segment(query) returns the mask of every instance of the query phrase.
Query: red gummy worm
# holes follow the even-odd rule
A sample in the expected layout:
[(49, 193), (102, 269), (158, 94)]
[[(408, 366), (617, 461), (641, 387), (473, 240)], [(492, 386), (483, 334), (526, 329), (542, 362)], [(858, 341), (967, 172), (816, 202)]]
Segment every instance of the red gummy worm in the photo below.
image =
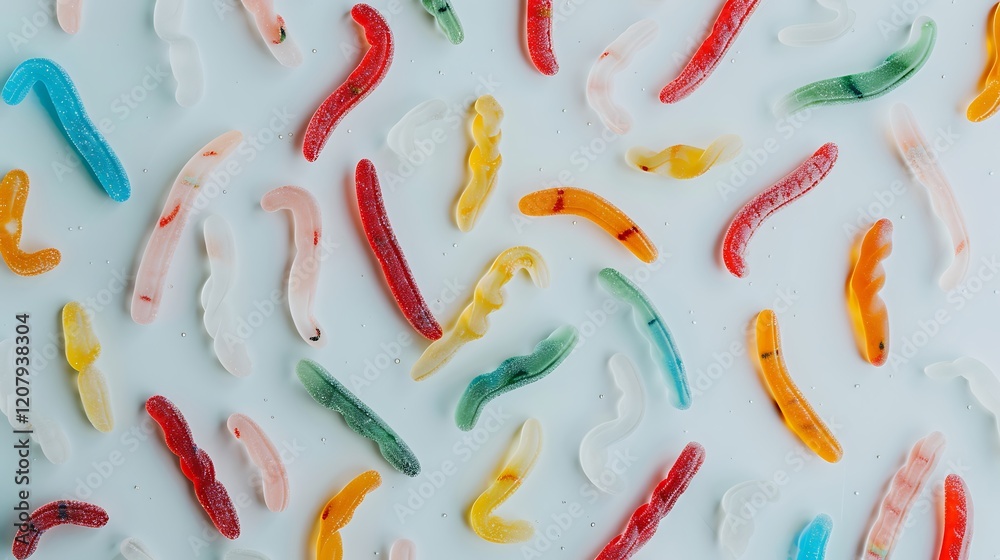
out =
[(529, 55), (532, 62), (538, 71), (545, 75), (555, 75), (558, 71), (558, 64), (554, 52), (552, 41), (552, 30), (554, 13), (551, 0), (527, 0), (526, 11), (526, 37)]
[(741, 278), (747, 274), (747, 266), (744, 258), (744, 254), (751, 239), (761, 224), (775, 212), (808, 192), (820, 183), (832, 169), (837, 160), (839, 151), (835, 143), (827, 143), (818, 149), (815, 153), (792, 172), (770, 187), (758, 194), (741, 208), (727, 229), (723, 243), (722, 252), (726, 268), (734, 275)]
[(14, 525), (19, 528), (12, 544), (12, 554), (19, 560), (24, 560), (33, 554), (38, 547), (41, 536), (49, 529), (66, 524), (70, 524), (92, 528), (99, 528), (105, 526), (109, 520), (107, 512), (101, 507), (81, 501), (55, 501), (42, 506), (31, 513), (28, 520)]
[(351, 73), (346, 81), (330, 94), (317, 109), (308, 123), (303, 146), (303, 154), (308, 161), (312, 162), (316, 160), (333, 130), (346, 114), (363, 100), (384, 78), (392, 61), (394, 48), (392, 35), (387, 23), (375, 8), (362, 3), (353, 6), (351, 13), (354, 20), (364, 29), (365, 37), (370, 47), (355, 70)]
[(665, 478), (654, 489), (650, 501), (638, 507), (629, 520), (624, 531), (609, 542), (597, 557), (597, 560), (627, 560), (649, 541), (656, 531), (659, 523), (671, 510), (679, 497), (686, 489), (703, 464), (705, 457), (705, 449), (699, 443), (691, 442), (685, 447)]
[(660, 93), (661, 103), (675, 103), (683, 99), (695, 91), (711, 74), (721, 61), (758, 5), (761, 0), (726, 0), (718, 17), (710, 33), (677, 78), (665, 86)]
[(423, 298), (419, 290), (401, 249), (394, 234), (384, 206), (376, 170), (373, 163), (367, 159), (361, 159), (356, 168), (356, 193), (362, 225), (373, 253), (380, 263), (386, 281), (399, 307), (411, 325), (422, 335), (430, 340), (436, 340), (442, 337), (442, 330)]
[(229, 539), (236, 539), (240, 534), (240, 522), (235, 508), (225, 487), (217, 480), (213, 462), (206, 452), (198, 447), (193, 440), (189, 425), (177, 407), (165, 397), (157, 395), (149, 398), (146, 402), (146, 411), (161, 427), (167, 447), (179, 458), (182, 472), (193, 484), (197, 498), (221, 534)]
[(944, 533), (939, 560), (967, 560), (972, 537), (972, 504), (969, 498), (969, 491), (963, 479), (955, 474), (949, 474), (946, 479), (944, 485), (945, 504), (944, 519)]

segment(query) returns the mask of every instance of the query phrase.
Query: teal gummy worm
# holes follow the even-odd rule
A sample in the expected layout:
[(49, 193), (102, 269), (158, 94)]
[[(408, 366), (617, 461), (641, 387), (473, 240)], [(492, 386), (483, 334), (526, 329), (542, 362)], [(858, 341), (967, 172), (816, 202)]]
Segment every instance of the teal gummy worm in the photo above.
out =
[(660, 361), (674, 388), (674, 406), (680, 409), (688, 409), (691, 405), (691, 392), (684, 364), (671, 334), (661, 316), (646, 295), (631, 281), (620, 272), (613, 268), (605, 268), (598, 275), (599, 282), (605, 290), (617, 298), (627, 303), (632, 307), (637, 326), (650, 344), (659, 355)]
[(296, 373), (299, 380), (312, 397), (320, 404), (340, 414), (350, 428), (358, 434), (376, 443), (382, 455), (391, 466), (410, 477), (418, 476), (421, 469), (418, 459), (406, 444), (383, 420), (320, 365), (312, 360), (301, 359), (296, 366)]
[(497, 369), (490, 373), (481, 375), (473, 379), (461, 398), (457, 407), (455, 419), (458, 427), (464, 431), (469, 431), (474, 427), (484, 408), (491, 400), (505, 393), (542, 379), (554, 370), (572, 351), (579, 340), (579, 334), (573, 326), (564, 326), (557, 329), (548, 337), (538, 343), (531, 354), (509, 358), (503, 361)]
[(131, 193), (130, 181), (122, 164), (104, 137), (89, 118), (73, 81), (63, 68), (51, 60), (44, 58), (33, 58), (24, 61), (15, 68), (2, 89), (2, 96), (7, 105), (19, 105), (34, 85), (44, 86), (35, 88), (39, 95), (45, 92), (54, 112), (54, 116), (66, 137), (81, 156), (93, 175), (112, 199), (118, 202), (128, 201)]
[(825, 514), (819, 514), (807, 525), (798, 537), (797, 546), (797, 553), (794, 560), (825, 560), (827, 544), (832, 532), (833, 522), (831, 517)]
[(464, 31), (460, 22), (449, 0), (420, 0), (423, 7), (427, 12), (434, 16), (439, 27), (452, 44), (459, 45), (464, 39)]

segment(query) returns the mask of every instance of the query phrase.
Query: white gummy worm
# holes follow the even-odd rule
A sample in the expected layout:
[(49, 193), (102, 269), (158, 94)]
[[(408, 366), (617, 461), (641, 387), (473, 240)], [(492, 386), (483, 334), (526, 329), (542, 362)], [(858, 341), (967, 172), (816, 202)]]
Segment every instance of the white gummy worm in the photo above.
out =
[(56, 5), (56, 12), (57, 20), (61, 28), (68, 34), (76, 34), (79, 30), (82, 17), (82, 0), (57, 0)]
[(625, 486), (625, 481), (622, 475), (611, 470), (609, 464), (613, 459), (609, 448), (629, 435), (635, 430), (644, 415), (645, 395), (642, 384), (631, 360), (621, 353), (612, 356), (608, 364), (616, 385), (621, 392), (617, 407), (618, 416), (613, 420), (600, 424), (586, 434), (580, 444), (579, 453), (580, 464), (586, 476), (595, 487), (607, 493), (616, 494), (622, 492)]
[(189, 107), (200, 101), (204, 88), (203, 70), (199, 50), (193, 39), (181, 32), (181, 28), (184, 0), (156, 0), (154, 7), (154, 29), (158, 37), (168, 43), (169, 60), (172, 72), (177, 84), (175, 95), (176, 102), (182, 107)]
[(1000, 380), (988, 366), (976, 359), (969, 357), (962, 357), (950, 362), (941, 362), (929, 365), (925, 369), (925, 374), (934, 379), (949, 379), (961, 376), (967, 379), (971, 393), (983, 407), (994, 416), (997, 425), (998, 433), (1000, 433)]
[(35, 410), (30, 411), (29, 422), (25, 423), (20, 422), (17, 417), (17, 401), (16, 390), (17, 386), (14, 354), (15, 346), (13, 339), (0, 341), (0, 357), (3, 361), (0, 365), (0, 412), (6, 416), (13, 429), (33, 430), (30, 436), (40, 447), (46, 458), (54, 464), (61, 464), (68, 460), (70, 453), (70, 446), (68, 438), (58, 424), (41, 415)]
[(719, 542), (728, 559), (733, 560), (741, 558), (746, 551), (754, 531), (754, 519), (768, 504), (776, 502), (780, 495), (777, 485), (771, 484), (769, 488), (767, 481), (749, 481), (733, 486), (724, 494), (720, 505), (723, 516), (720, 523), (718, 536)]
[(414, 543), (406, 539), (399, 539), (394, 542), (390, 550), (389, 556), (389, 560), (416, 560), (416, 547)]
[(408, 161), (412, 152), (416, 146), (416, 132), (418, 128), (429, 123), (444, 119), (449, 109), (445, 101), (438, 99), (430, 99), (419, 104), (404, 115), (389, 131), (386, 140), (388, 147), (400, 158)]
[(591, 68), (587, 81), (586, 94), (588, 102), (607, 128), (618, 134), (624, 134), (630, 129), (632, 120), (628, 112), (612, 100), (613, 77), (631, 63), (634, 53), (651, 43), (658, 33), (659, 28), (655, 20), (643, 19), (630, 26), (605, 49)]
[(235, 413), (230, 416), (227, 422), (227, 426), (230, 432), (243, 443), (253, 463), (261, 470), (263, 491), (266, 506), (273, 512), (283, 511), (288, 506), (289, 492), (289, 483), (286, 470), (279, 453), (271, 441), (259, 426), (246, 415)]
[(204, 234), (210, 269), (210, 274), (203, 287), (200, 298), (204, 311), (204, 324), (210, 336), (214, 339), (213, 346), (214, 352), (225, 369), (235, 376), (242, 377), (252, 374), (252, 366), (245, 342), (237, 333), (236, 317), (228, 297), (235, 278), (235, 241), (229, 223), (219, 215), (211, 215), (204, 221)]
[(245, 549), (234, 549), (227, 552), (225, 556), (225, 560), (270, 560), (268, 556), (256, 551)]
[(302, 54), (296, 43), (287, 33), (287, 29), (283, 18), (274, 11), (273, 0), (242, 0), (243, 5), (253, 16), (258, 29), (272, 55), (283, 65), (287, 67), (295, 67), (300, 65), (303, 60)]
[(818, 23), (809, 23), (789, 26), (780, 30), (778, 37), (781, 42), (787, 45), (798, 47), (815, 45), (835, 39), (846, 33), (854, 23), (857, 13), (849, 7), (847, 0), (817, 0), (820, 5), (837, 13), (833, 19)]
[(152, 553), (142, 541), (134, 537), (129, 537), (120, 542), (120, 554), (127, 560), (156, 560)]

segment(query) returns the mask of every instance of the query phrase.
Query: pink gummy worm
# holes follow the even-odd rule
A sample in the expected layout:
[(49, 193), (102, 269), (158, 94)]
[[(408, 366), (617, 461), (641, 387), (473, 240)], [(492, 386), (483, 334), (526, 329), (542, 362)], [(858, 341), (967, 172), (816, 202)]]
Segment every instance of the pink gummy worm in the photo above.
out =
[(253, 463), (261, 470), (264, 499), (268, 509), (274, 512), (282, 511), (288, 506), (289, 490), (289, 483), (286, 470), (278, 451), (271, 441), (257, 423), (247, 416), (239, 413), (234, 413), (228, 419), (227, 426), (231, 433), (244, 444)]
[(79, 30), (82, 17), (82, 0), (57, 0), (56, 5), (56, 12), (57, 20), (61, 28), (68, 34), (76, 34)]

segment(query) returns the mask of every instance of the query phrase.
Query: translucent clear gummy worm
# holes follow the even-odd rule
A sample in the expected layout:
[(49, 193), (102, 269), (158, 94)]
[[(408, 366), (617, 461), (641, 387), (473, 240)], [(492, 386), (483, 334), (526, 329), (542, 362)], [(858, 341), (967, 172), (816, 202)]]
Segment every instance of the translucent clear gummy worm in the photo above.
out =
[(482, 338), (487, 332), (489, 325), (488, 315), (503, 306), (504, 300), (503, 287), (521, 270), (525, 270), (538, 288), (546, 288), (549, 283), (549, 272), (546, 264), (540, 253), (530, 247), (518, 246), (507, 249), (497, 257), (486, 274), (480, 279), (475, 288), (472, 301), (468, 304), (452, 327), (440, 338), (427, 347), (411, 368), (411, 377), (418, 382), (431, 375), (448, 362), (464, 344)]
[[(65, 70), (53, 61), (43, 58), (31, 58), (18, 65), (3, 86), (2, 96), (7, 105), (19, 105), (33, 88), (40, 96), (44, 91), (53, 110), (49, 112), (66, 137), (80, 155), (93, 176), (101, 185), (110, 198), (118, 202), (128, 201), (131, 193), (130, 181), (122, 164), (110, 145), (88, 116), (78, 92), (72, 80)], [(44, 87), (33, 87), (37, 84)]]
[(882, 218), (871, 227), (862, 239), (848, 284), (849, 306), (853, 324), (865, 359), (874, 366), (883, 366), (889, 354), (889, 318), (885, 304), (879, 293), (885, 283), (886, 276), (881, 262), (891, 254), (893, 226), (890, 220)]
[(30, 374), (27, 366), (17, 364), (16, 360), (14, 339), (7, 339), (0, 342), (0, 379), (0, 411), (7, 419), (14, 430), (30, 430), (29, 437), (38, 444), (46, 458), (54, 464), (61, 464), (68, 460), (70, 455), (70, 443), (60, 425), (39, 413), (36, 406), (30, 410), (29, 422), (20, 422), (25, 418), (19, 418), (18, 408), (30, 408), (19, 406), (25, 403), (18, 403), (17, 388), (21, 386), (28, 386), (25, 377)]
[(265, 503), (269, 510), (275, 512), (284, 511), (288, 504), (289, 496), (289, 483), (287, 473), (278, 450), (257, 423), (244, 414), (234, 413), (227, 419), (227, 427), (234, 436), (243, 443), (252, 461), (260, 470)]
[(927, 190), (930, 196), (935, 213), (949, 231), (953, 247), (953, 260), (939, 280), (940, 287), (947, 292), (956, 288), (966, 276), (970, 261), (969, 235), (963, 217), (953, 190), (938, 162), (936, 153), (923, 135), (910, 109), (902, 103), (897, 103), (891, 109), (892, 129), (900, 153), (910, 170)]
[(610, 358), (609, 365), (616, 386), (622, 394), (617, 405), (617, 417), (593, 428), (582, 439), (579, 450), (579, 458), (582, 469), (590, 482), (601, 491), (611, 494), (619, 494), (624, 490), (625, 482), (624, 477), (612, 471), (610, 465), (612, 458), (610, 448), (630, 435), (636, 428), (644, 415), (645, 405), (645, 394), (642, 384), (631, 360), (623, 354), (617, 353)]
[(56, 14), (57, 20), (62, 30), (69, 34), (76, 34), (80, 28), (82, 17), (82, 0), (57, 0), (56, 5)]
[(109, 522), (109, 516), (103, 508), (86, 502), (68, 500), (51, 502), (40, 507), (32, 512), (27, 522), (14, 524), (18, 527), (12, 546), (13, 556), (18, 560), (25, 560), (36, 551), (43, 534), (54, 527), (69, 524), (90, 528), (102, 528)]
[(101, 352), (101, 346), (93, 329), (88, 312), (82, 305), (76, 302), (69, 302), (64, 307), (62, 313), (62, 324), (64, 336), (66, 358), (72, 368), (78, 372), (78, 388), (84, 410), (89, 421), (98, 430), (106, 433), (114, 430), (114, 416), (107, 379), (103, 372), (94, 364)]
[(165, 205), (153, 228), (137, 270), (131, 304), (131, 316), (136, 323), (149, 324), (155, 320), (161, 301), (167, 274), (180, 237), (189, 218), (191, 210), (203, 184), (213, 169), (237, 148), (244, 138), (239, 131), (230, 131), (212, 140), (188, 160), (171, 186)]
[(718, 540), (727, 558), (735, 560), (744, 556), (755, 529), (755, 518), (768, 504), (776, 502), (780, 496), (779, 487), (768, 488), (768, 481), (746, 481), (736, 485), (725, 492), (720, 503), (722, 515), (718, 533)]
[(981, 91), (968, 107), (966, 115), (968, 120), (972, 122), (981, 122), (993, 116), (1000, 107), (1000, 62), (997, 55), (998, 41), (1000, 37), (1000, 11), (995, 4), (990, 12), (987, 24), (989, 27), (986, 40), (988, 57), (986, 74), (982, 77)]
[(968, 488), (962, 478), (956, 474), (949, 474), (946, 478), (944, 485), (943, 537), (939, 556), (939, 560), (967, 560), (969, 556), (969, 548), (971, 544), (973, 529), (973, 508)]
[(795, 560), (824, 560), (826, 556), (826, 551), (833, 527), (833, 521), (831, 517), (825, 514), (819, 514), (807, 525), (799, 535), (796, 544), (797, 549)]
[(276, 13), (274, 9), (274, 0), (242, 0), (243, 5), (253, 16), (259, 32), (272, 55), (283, 65), (287, 67), (296, 67), (300, 65), (303, 59), (302, 54), (294, 40), (288, 35), (285, 21), (282, 16)]
[(811, 23), (794, 25), (783, 28), (778, 35), (779, 41), (790, 46), (812, 46), (838, 38), (851, 29), (856, 17), (856, 12), (848, 7), (848, 0), (817, 0), (819, 4), (825, 8), (836, 12), (836, 16), (832, 19), (817, 23)]
[(155, 557), (148, 547), (140, 539), (133, 537), (128, 537), (121, 542), (119, 546), (119, 552), (125, 560), (155, 560)]
[(416, 560), (416, 546), (412, 541), (405, 539), (399, 539), (394, 542), (389, 553), (389, 560)]
[(962, 357), (950, 362), (941, 362), (929, 365), (925, 369), (925, 374), (934, 379), (948, 379), (963, 377), (967, 380), (971, 392), (978, 402), (994, 416), (999, 436), (1000, 434), (1000, 379), (990, 368), (980, 361), (970, 357)]
[(176, 102), (182, 107), (189, 107), (197, 103), (203, 95), (204, 85), (203, 69), (198, 46), (192, 38), (181, 31), (184, 0), (155, 0), (153, 21), (156, 34), (162, 40), (168, 43), (168, 53), (171, 70), (177, 84), (175, 95)]
[(468, 163), (470, 178), (458, 201), (455, 212), (455, 220), (461, 231), (468, 232), (473, 228), (497, 182), (498, 174), (502, 161), (499, 146), (502, 136), (500, 125), (504, 116), (503, 110), (498, 101), (491, 95), (482, 95), (475, 103), (476, 115), (472, 121), (471, 131), (475, 144), (470, 153)]
[(626, 160), (632, 167), (642, 171), (680, 179), (692, 179), (703, 174), (715, 165), (731, 161), (742, 151), (743, 145), (741, 138), (734, 135), (724, 135), (715, 140), (705, 149), (684, 145), (675, 145), (658, 152), (639, 147), (629, 149), (626, 155)]
[(529, 540), (534, 535), (534, 528), (530, 521), (522, 520), (507, 520), (492, 513), (516, 492), (535, 465), (542, 448), (542, 432), (540, 423), (535, 418), (529, 418), (521, 427), (518, 443), (510, 448), (495, 479), (485, 491), (475, 500), (469, 512), (469, 521), (475, 533), (485, 540), (497, 543), (517, 543)]
[(343, 544), (340, 532), (352, 519), (355, 511), (361, 504), (367, 494), (381, 486), (382, 479), (378, 471), (370, 470), (360, 474), (352, 480), (339, 492), (328, 501), (321, 512), (319, 519), (319, 529), (315, 546), (315, 560), (341, 560), (343, 556)]
[(434, 16), (439, 27), (453, 45), (460, 44), (464, 39), (464, 31), (455, 11), (449, 0), (420, 0), (423, 7), (428, 13)]
[(228, 222), (219, 215), (210, 215), (204, 222), (203, 230), (210, 269), (210, 274), (203, 287), (200, 298), (204, 313), (203, 321), (207, 331), (213, 339), (213, 349), (220, 362), (227, 371), (238, 377), (244, 377), (252, 373), (252, 365), (244, 339), (237, 334), (237, 321), (229, 296), (236, 272), (235, 255), (235, 240)]
[(322, 236), (321, 213), (318, 203), (315, 198), (309, 191), (297, 186), (284, 186), (268, 191), (261, 200), (261, 206), (265, 211), (274, 212), (285, 209), (291, 212), (294, 229), (295, 256), (291, 265), (287, 287), (289, 307), (293, 321), (300, 336), (311, 346), (319, 348), (325, 346), (326, 339), (312, 311), (322, 257), (320, 243)]
[(530, 60), (537, 70), (541, 73), (548, 76), (555, 75), (558, 71), (558, 65), (554, 51), (552, 35), (554, 13), (552, 0), (526, 0), (525, 36)]
[(20, 244), (23, 225), (23, 216), (29, 192), (30, 184), (28, 176), (24, 171), (16, 169), (7, 173), (0, 182), (0, 254), (11, 271), (22, 276), (32, 276), (42, 274), (55, 268), (61, 261), (61, 254), (56, 248), (46, 248), (29, 254), (20, 248)]
[(624, 107), (615, 103), (612, 97), (614, 77), (629, 65), (635, 53), (649, 45), (658, 34), (659, 26), (653, 19), (643, 19), (631, 25), (606, 48), (592, 66), (589, 73), (586, 88), (586, 96), (589, 105), (598, 115), (605, 127), (619, 135), (624, 134), (631, 129), (632, 118)]
[(418, 128), (434, 122), (443, 120), (449, 111), (448, 103), (440, 99), (430, 99), (419, 104), (405, 114), (389, 131), (386, 140), (388, 146), (399, 158), (409, 161), (417, 144), (416, 132)]

